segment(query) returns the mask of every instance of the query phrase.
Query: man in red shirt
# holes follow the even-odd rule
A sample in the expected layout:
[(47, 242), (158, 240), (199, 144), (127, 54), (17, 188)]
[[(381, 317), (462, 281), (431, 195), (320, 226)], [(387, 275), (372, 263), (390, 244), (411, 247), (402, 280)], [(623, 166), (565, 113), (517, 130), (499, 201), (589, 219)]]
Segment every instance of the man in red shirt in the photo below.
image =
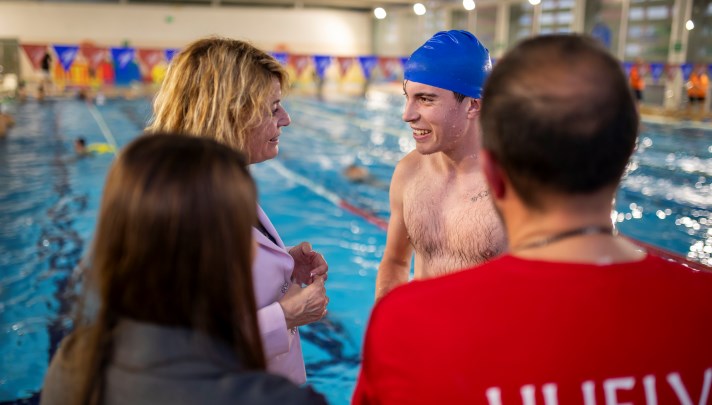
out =
[(524, 41), (498, 62), (486, 84), (482, 111), (483, 147), (480, 157), (493, 201), (508, 232), (509, 253), (484, 265), (434, 279), (418, 280), (393, 290), (379, 301), (372, 313), (365, 341), (362, 367), (353, 400), (354, 404), (454, 404), (523, 405), (698, 404), (712, 404), (712, 272), (696, 271), (645, 252), (613, 231), (610, 215), (613, 197), (635, 144), (639, 124), (635, 103), (619, 63), (593, 40), (575, 35), (541, 36)]

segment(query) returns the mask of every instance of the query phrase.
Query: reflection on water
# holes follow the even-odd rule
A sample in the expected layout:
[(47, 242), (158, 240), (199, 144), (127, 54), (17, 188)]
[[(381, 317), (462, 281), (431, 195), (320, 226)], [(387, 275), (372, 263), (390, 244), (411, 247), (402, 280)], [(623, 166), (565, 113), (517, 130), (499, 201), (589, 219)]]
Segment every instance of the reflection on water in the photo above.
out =
[(618, 195), (615, 218), (621, 231), (631, 236), (678, 253), (691, 260), (712, 266), (712, 169), (712, 129), (695, 128), (679, 125), (665, 125), (644, 123), (637, 150), (632, 159)]

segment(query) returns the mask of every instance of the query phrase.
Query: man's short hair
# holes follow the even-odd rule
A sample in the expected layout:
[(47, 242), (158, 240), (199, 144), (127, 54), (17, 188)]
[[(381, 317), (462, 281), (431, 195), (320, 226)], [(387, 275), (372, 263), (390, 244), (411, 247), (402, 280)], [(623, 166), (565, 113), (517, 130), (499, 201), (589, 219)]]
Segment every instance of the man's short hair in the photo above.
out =
[(497, 63), (485, 86), (481, 116), (483, 132), (483, 148), (489, 151), (503, 169), (519, 196), (530, 207), (541, 208), (540, 193), (577, 194), (588, 194), (609, 186), (618, 184), (635, 145), (639, 122), (636, 106), (620, 63), (593, 39), (577, 35), (549, 35), (525, 40), (509, 52)]

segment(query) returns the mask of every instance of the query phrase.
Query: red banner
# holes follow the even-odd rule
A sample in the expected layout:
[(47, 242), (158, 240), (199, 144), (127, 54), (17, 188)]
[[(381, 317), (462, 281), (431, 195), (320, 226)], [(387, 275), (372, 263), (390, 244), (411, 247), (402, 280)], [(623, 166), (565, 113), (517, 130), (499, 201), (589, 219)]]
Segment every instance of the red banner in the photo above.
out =
[(338, 64), (341, 77), (343, 77), (348, 71), (352, 65), (354, 61), (353, 57), (336, 57), (337, 62)]
[(38, 70), (40, 69), (42, 60), (47, 52), (47, 45), (33, 44), (23, 44), (22, 47), (25, 52), (30, 60), (32, 65), (34, 69)]
[(289, 65), (295, 69), (297, 78), (300, 77), (303, 72), (309, 64), (310, 56), (304, 55), (289, 55)]
[(107, 53), (108, 49), (106, 48), (97, 47), (92, 45), (80, 45), (80, 51), (86, 60), (88, 64), (91, 69), (96, 70), (103, 61), (104, 63), (107, 59)]
[(138, 49), (137, 52), (139, 61), (146, 67), (148, 72), (151, 72), (154, 66), (161, 62), (163, 60), (164, 50), (160, 49)]

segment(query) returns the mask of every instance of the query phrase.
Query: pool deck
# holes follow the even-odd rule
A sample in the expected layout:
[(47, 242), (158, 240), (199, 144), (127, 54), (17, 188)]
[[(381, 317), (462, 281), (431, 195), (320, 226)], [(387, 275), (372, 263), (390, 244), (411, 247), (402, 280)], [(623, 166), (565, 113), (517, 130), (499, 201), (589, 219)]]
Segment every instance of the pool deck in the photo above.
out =
[(671, 109), (650, 105), (644, 104), (640, 106), (640, 113), (643, 120), (666, 124), (683, 123), (689, 124), (706, 129), (712, 129), (712, 112), (704, 112), (694, 111), (687, 109)]

